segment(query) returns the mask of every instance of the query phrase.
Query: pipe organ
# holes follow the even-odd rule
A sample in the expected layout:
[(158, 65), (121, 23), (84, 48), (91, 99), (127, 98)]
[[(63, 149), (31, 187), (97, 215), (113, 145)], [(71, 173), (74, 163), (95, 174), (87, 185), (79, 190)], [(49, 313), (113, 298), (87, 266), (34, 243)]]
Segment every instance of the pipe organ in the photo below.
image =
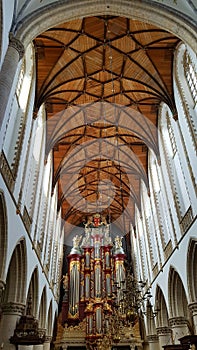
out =
[(83, 237), (76, 236), (73, 240), (73, 246), (68, 257), (68, 273), (64, 278), (64, 289), (65, 291), (62, 309), (62, 323), (75, 326), (85, 319), (86, 321), (86, 343), (94, 343), (108, 331), (110, 326), (110, 317), (113, 311), (113, 299), (115, 294), (118, 302), (121, 300), (123, 292), (125, 288), (125, 268), (124, 266), (125, 254), (122, 247), (122, 237), (116, 236), (114, 244), (110, 236), (109, 226), (103, 216), (102, 219), (99, 213), (89, 217), (84, 229), (85, 233)]

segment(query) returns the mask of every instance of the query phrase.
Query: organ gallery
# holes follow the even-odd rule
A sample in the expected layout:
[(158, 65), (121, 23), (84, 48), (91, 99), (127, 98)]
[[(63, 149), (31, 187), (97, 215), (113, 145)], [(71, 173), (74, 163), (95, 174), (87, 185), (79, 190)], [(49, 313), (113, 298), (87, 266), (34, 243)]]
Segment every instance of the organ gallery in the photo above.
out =
[[(63, 276), (64, 297), (63, 298), (61, 318), (61, 328), (59, 325), (59, 332), (63, 335), (60, 345), (66, 349), (72, 341), (78, 346), (77, 348), (84, 346), (88, 349), (110, 349), (121, 342), (123, 347), (126, 342), (126, 349), (135, 348), (135, 346), (141, 347), (138, 317), (136, 314), (132, 314), (128, 307), (126, 279), (126, 270), (125, 265), (126, 255), (123, 249), (122, 242), (122, 238), (118, 234), (112, 242), (112, 234), (110, 231), (110, 226), (107, 222), (106, 218), (97, 213), (89, 217), (84, 228), (84, 235), (76, 235), (73, 239), (73, 246), (68, 257), (68, 273)], [(131, 344), (128, 348), (128, 343)]]

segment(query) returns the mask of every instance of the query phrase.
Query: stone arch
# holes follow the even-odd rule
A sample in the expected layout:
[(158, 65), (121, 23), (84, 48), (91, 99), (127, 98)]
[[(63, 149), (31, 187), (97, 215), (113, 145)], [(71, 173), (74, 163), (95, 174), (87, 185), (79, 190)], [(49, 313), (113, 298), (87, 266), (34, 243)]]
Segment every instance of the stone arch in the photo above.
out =
[(160, 287), (158, 286), (157, 285), (155, 300), (155, 306), (156, 312), (158, 309), (157, 318), (156, 316), (157, 323), (157, 327), (167, 327), (169, 326), (168, 321), (169, 318), (168, 311), (165, 298), (163, 293)]
[(176, 270), (172, 267), (170, 268), (169, 277), (168, 287), (169, 289), (169, 293), (170, 317), (183, 317), (188, 320), (189, 319), (188, 302), (182, 280)]
[(1, 282), (4, 283), (5, 281), (5, 268), (7, 252), (7, 213), (5, 200), (4, 195), (2, 191), (0, 191), (0, 284)]
[(17, 244), (12, 254), (7, 274), (6, 283), (5, 293), (4, 298), (4, 302), (7, 303), (12, 302), (25, 305), (26, 304), (25, 300), (26, 290), (27, 266), (27, 261), (26, 246), (25, 239), (21, 239)]
[(46, 291), (46, 287), (44, 287), (41, 298), (39, 310), (39, 328), (42, 329), (46, 329), (46, 313), (47, 315), (46, 308), (47, 302)]
[(187, 268), (188, 284), (189, 292), (190, 302), (196, 302), (197, 298), (197, 240), (195, 239), (191, 239), (189, 245), (187, 257)]
[(35, 317), (37, 316), (38, 304), (38, 292), (39, 294), (38, 287), (38, 268), (36, 267), (33, 272), (31, 278), (28, 290), (27, 298), (27, 302), (31, 300), (31, 311), (33, 316)]
[(58, 315), (57, 310), (54, 315), (52, 327), (52, 342), (55, 341), (58, 330)]
[(145, 0), (139, 0), (131, 3), (126, 0), (121, 1), (121, 5), (119, 0), (109, 0), (106, 5), (106, 0), (101, 0), (95, 4), (95, 0), (78, 0), (74, 2), (61, 2), (49, 5), (39, 9), (39, 17), (37, 11), (36, 11), (22, 20), (15, 28), (15, 32), (18, 39), (22, 41), (25, 46), (26, 46), (38, 35), (51, 27), (73, 19), (103, 14), (108, 15), (114, 15), (128, 17), (153, 24), (166, 30), (177, 36), (189, 45), (195, 50), (196, 46), (196, 37), (195, 28), (193, 28), (191, 22), (185, 18), (184, 21), (181, 15), (171, 8), (171, 10), (160, 4), (154, 2), (154, 6)]
[(53, 313), (52, 304), (52, 300), (51, 300), (48, 311), (47, 322), (46, 326), (47, 332), (46, 334), (49, 336), (52, 336), (53, 326)]

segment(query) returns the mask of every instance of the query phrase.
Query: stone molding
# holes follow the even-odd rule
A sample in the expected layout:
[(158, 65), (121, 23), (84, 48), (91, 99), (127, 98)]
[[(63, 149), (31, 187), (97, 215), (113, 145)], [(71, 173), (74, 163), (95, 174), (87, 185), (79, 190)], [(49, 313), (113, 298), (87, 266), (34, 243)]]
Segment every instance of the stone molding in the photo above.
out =
[(15, 37), (14, 37), (13, 33), (10, 33), (9, 36), (9, 46), (13, 48), (18, 52), (19, 56), (19, 60), (21, 60), (23, 58), (25, 51), (24, 46), (21, 42), (20, 40)]
[(149, 335), (148, 334), (147, 339), (149, 343), (154, 343), (158, 342), (158, 335), (154, 334), (153, 335)]
[(9, 164), (3, 151), (2, 151), (0, 155), (0, 172), (1, 172), (4, 179), (7, 185), (11, 191), (12, 192), (14, 188), (15, 180), (13, 175)]
[(171, 333), (171, 329), (169, 327), (165, 326), (163, 327), (157, 327), (156, 330), (157, 330), (157, 334), (158, 336), (162, 335), (166, 335)]
[(186, 318), (182, 316), (177, 316), (179, 317), (173, 317), (169, 319), (169, 323), (170, 327), (183, 326), (187, 325), (188, 323), (187, 319)]
[(25, 305), (18, 303), (13, 302), (9, 302), (7, 303), (2, 305), (2, 312), (5, 316), (6, 314), (9, 315), (17, 315), (21, 316), (23, 314), (25, 307)]
[(131, 15), (138, 20), (148, 20), (149, 24), (159, 25), (162, 23), (162, 28), (168, 31), (171, 28), (172, 33), (184, 41), (196, 51), (196, 33), (194, 24), (188, 21), (187, 17), (183, 21), (183, 15), (178, 16), (176, 11), (171, 8), (166, 8), (166, 6), (162, 6), (162, 2), (152, 4), (147, 0), (133, 2), (131, 7), (130, 1), (124, 0), (120, 1), (116, 0), (111, 0), (106, 3), (106, 0), (88, 0), (71, 2), (67, 2), (60, 0), (57, 7), (56, 2), (44, 7), (40, 8), (39, 15), (37, 11), (31, 13), (31, 16), (27, 16), (17, 29), (17, 37), (21, 39), (25, 46), (35, 37), (46, 30), (48, 28), (57, 25), (57, 24), (65, 21), (65, 13), (66, 13), (68, 21), (78, 18), (80, 16), (88, 16), (99, 15), (102, 13), (108, 15), (113, 15), (125, 17), (131, 17)]

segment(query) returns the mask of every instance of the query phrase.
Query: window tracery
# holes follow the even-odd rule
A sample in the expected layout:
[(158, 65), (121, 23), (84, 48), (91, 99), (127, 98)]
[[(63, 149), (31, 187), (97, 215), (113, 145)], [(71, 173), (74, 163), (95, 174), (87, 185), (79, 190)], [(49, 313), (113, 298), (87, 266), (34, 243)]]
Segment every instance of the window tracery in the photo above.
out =
[(180, 157), (180, 152), (177, 152), (177, 142), (175, 136), (173, 125), (173, 121), (169, 111), (164, 109), (165, 111), (162, 116), (161, 125), (161, 141), (164, 148), (164, 152), (166, 156), (166, 163), (168, 171), (170, 182), (172, 188), (172, 192), (174, 197), (174, 201), (179, 221), (180, 223), (190, 206), (190, 200), (185, 180), (182, 168)]
[(28, 110), (29, 109), (28, 105), (29, 97), (31, 93), (31, 87), (33, 79), (33, 64), (32, 45), (29, 45), (27, 49), (26, 48), (26, 53), (23, 59), (19, 74), (17, 86), (15, 92), (9, 113), (11, 117), (8, 126), (5, 139), (4, 147), (4, 151), (8, 161), (14, 179), (16, 179), (18, 171), (24, 141), (25, 133), (27, 128)]
[(194, 105), (194, 107), (197, 103), (197, 73), (195, 67), (187, 50), (186, 49), (184, 56), (184, 62), (183, 60), (184, 70), (185, 76), (193, 99)]

